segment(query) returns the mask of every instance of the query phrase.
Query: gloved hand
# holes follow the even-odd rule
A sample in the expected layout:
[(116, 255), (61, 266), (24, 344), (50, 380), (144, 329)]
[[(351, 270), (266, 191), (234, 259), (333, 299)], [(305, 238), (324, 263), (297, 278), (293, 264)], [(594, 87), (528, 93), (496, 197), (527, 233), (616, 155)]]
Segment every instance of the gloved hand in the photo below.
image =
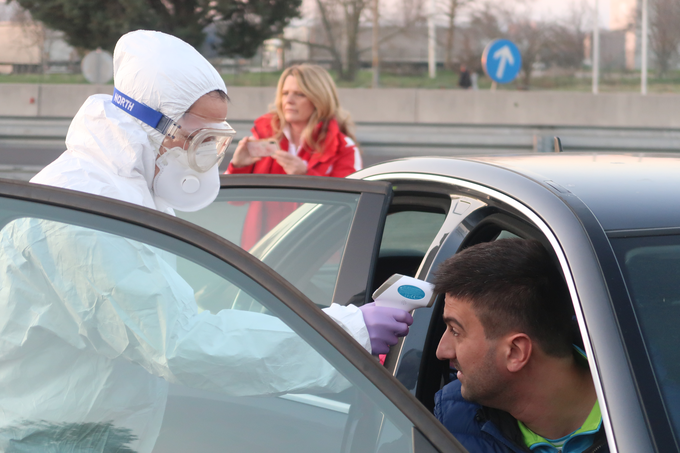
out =
[(408, 312), (396, 308), (376, 306), (374, 302), (358, 307), (362, 312), (369, 335), (373, 355), (385, 354), (389, 352), (390, 346), (395, 345), (398, 341), (398, 337), (406, 336), (409, 331), (409, 327), (413, 322), (413, 318)]

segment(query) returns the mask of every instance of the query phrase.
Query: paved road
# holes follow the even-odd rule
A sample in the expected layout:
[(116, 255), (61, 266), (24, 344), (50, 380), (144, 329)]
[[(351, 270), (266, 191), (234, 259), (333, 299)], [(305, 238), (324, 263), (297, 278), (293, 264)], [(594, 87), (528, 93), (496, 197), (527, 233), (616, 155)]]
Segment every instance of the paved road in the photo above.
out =
[(52, 140), (0, 140), (0, 165), (38, 165), (43, 166), (49, 163), (58, 157), (65, 149), (64, 141)]
[(21, 180), (28, 180), (43, 167), (54, 160), (64, 151), (65, 147), (63, 141), (53, 140), (0, 140), (0, 178), (16, 179)]
[[(64, 141), (54, 140), (0, 140), (0, 178), (28, 180), (43, 167), (57, 158), (65, 149)], [(382, 150), (374, 150), (370, 149), (364, 150), (364, 165), (369, 166), (387, 160), (404, 157), (404, 153), (386, 152)], [(221, 167), (226, 170), (230, 156), (226, 157)]]

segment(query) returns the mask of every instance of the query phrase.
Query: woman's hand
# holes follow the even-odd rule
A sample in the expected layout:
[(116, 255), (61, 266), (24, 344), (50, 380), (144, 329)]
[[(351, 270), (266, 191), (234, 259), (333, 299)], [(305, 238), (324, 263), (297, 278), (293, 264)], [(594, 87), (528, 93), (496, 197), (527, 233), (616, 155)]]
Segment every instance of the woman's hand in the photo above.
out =
[(302, 159), (287, 152), (282, 150), (277, 150), (272, 156), (279, 164), (284, 170), (286, 174), (293, 175), (303, 175), (307, 173), (307, 162)]
[(254, 138), (247, 136), (240, 140), (232, 157), (231, 163), (234, 167), (239, 168), (251, 165), (255, 163), (261, 159), (261, 157), (255, 157), (250, 155), (247, 145), (250, 139)]

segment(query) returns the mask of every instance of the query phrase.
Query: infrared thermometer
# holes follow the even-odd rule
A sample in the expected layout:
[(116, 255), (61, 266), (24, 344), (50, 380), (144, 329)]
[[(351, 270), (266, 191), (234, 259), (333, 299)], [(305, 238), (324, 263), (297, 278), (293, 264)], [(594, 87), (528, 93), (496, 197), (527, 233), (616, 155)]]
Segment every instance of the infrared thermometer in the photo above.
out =
[(417, 308), (432, 306), (436, 296), (434, 292), (434, 285), (425, 281), (399, 274), (394, 274), (374, 292), (372, 296), (377, 306), (389, 307), (402, 309), (406, 311), (411, 311)]

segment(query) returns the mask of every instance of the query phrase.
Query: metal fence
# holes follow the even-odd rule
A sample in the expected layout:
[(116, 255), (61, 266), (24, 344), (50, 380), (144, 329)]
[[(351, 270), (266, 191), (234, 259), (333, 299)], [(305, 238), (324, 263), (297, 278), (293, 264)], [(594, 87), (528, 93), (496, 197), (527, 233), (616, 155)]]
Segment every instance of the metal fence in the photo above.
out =
[[(680, 151), (680, 129), (528, 126), (396, 124), (392, 123), (357, 123), (357, 135), (363, 154), (365, 166), (391, 159), (418, 156), (469, 156), (553, 152), (553, 136), (560, 136), (564, 152), (596, 152), (659, 153)], [(28, 179), (65, 149), (64, 141), (70, 120), (65, 118), (58, 119), (40, 118), (0, 118), (0, 178)], [(229, 121), (238, 132), (235, 142), (250, 132), (252, 121)], [(16, 157), (9, 164), (7, 156), (11, 154)]]

